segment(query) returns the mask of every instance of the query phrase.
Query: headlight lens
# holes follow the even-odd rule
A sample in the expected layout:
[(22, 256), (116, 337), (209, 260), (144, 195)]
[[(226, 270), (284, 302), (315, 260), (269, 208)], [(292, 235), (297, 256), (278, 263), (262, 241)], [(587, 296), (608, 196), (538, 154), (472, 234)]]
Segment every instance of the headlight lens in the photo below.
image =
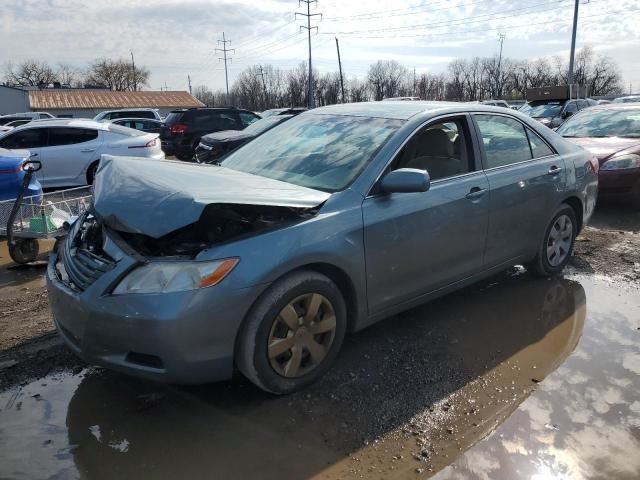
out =
[(616, 170), (636, 168), (640, 168), (640, 155), (634, 154), (627, 154), (612, 158), (607, 161), (601, 166), (600, 170)]
[(228, 275), (239, 262), (238, 258), (227, 259), (204, 262), (185, 261), (163, 262), (153, 262), (137, 268), (128, 274), (116, 287), (113, 294), (135, 294), (164, 293), (193, 290), (218, 284)]

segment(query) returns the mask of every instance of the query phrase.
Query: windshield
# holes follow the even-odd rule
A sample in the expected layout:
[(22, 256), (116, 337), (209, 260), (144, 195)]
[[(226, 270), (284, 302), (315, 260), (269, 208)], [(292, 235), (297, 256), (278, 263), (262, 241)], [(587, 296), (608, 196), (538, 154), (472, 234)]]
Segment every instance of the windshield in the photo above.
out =
[(640, 137), (640, 108), (638, 109), (583, 111), (573, 117), (559, 128), (556, 132), (563, 136), (568, 137), (621, 137), (636, 138)]
[(340, 191), (350, 185), (365, 167), (377, 151), (404, 122), (399, 120), (361, 117), (306, 114), (298, 116), (275, 127), (233, 153), (221, 163), (225, 167), (328, 192)]
[(529, 116), (534, 117), (552, 117), (559, 116), (562, 109), (562, 105), (555, 103), (553, 104), (542, 104), (533, 106), (526, 112)]
[(245, 128), (242, 132), (251, 135), (258, 135), (289, 118), (292, 116), (273, 116), (268, 118), (264, 118), (256, 121)]

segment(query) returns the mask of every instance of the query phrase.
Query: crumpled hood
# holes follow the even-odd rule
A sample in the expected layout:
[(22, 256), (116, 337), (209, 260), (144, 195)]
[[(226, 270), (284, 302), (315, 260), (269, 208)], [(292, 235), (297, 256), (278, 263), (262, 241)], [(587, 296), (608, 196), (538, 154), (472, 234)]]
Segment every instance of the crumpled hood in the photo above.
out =
[[(616, 153), (620, 153), (625, 150), (635, 147), (640, 150), (640, 140), (636, 138), (608, 137), (565, 137), (565, 139), (590, 151), (598, 159), (600, 164)], [(624, 152), (627, 153), (635, 153), (633, 152)]]
[(96, 212), (108, 226), (119, 231), (144, 234), (156, 239), (198, 221), (205, 207), (212, 204), (262, 205), (307, 208), (317, 207), (329, 198), (329, 193), (259, 176), (228, 169), (223, 167), (135, 157), (121, 157), (102, 155), (94, 186), (94, 206)]

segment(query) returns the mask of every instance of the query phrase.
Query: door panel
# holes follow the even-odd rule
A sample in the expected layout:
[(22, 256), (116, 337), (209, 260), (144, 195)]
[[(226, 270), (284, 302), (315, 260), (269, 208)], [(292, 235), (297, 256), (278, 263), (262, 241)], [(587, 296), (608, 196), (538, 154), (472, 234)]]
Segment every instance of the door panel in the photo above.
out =
[(50, 127), (49, 132), (49, 145), (45, 149), (46, 161), (43, 166), (45, 181), (43, 185), (48, 187), (59, 186), (71, 186), (87, 183), (83, 175), (88, 165), (99, 158), (99, 149), (102, 144), (102, 131), (68, 127)]
[(488, 220), (489, 198), (488, 194), (489, 184), (483, 172), (475, 172), (464, 176), (451, 178), (434, 182), (429, 191), (420, 193), (405, 193), (368, 197), (363, 204), (363, 211), (368, 298), (370, 313), (375, 313), (386, 308), (447, 285), (482, 270), (483, 264), (482, 254), (485, 244)]

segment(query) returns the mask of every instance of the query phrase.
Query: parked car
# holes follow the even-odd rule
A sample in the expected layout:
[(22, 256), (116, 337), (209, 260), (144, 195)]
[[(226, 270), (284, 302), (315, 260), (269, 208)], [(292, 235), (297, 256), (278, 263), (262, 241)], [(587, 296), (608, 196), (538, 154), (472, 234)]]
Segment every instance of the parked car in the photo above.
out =
[(101, 121), (112, 120), (122, 118), (145, 118), (149, 119), (162, 120), (162, 119), (157, 109), (147, 108), (136, 108), (134, 109), (124, 109), (105, 111), (99, 113), (92, 119), (96, 121)]
[(195, 160), (200, 163), (212, 163), (217, 162), (222, 158), (241, 146), (250, 141), (274, 127), (293, 117), (293, 115), (283, 115), (279, 114), (258, 120), (247, 127), (243, 130), (231, 130), (214, 133), (203, 136), (195, 150)]
[(598, 99), (600, 100), (596, 100), (596, 105), (601, 105), (608, 104), (612, 103), (612, 101), (605, 99)]
[(523, 111), (544, 125), (550, 128), (555, 128), (559, 126), (568, 118), (582, 109), (592, 106), (584, 99), (573, 99), (569, 100), (533, 101), (528, 104), (530, 108)]
[(16, 113), (0, 116), (0, 125), (3, 125), (11, 121), (24, 119), (27, 118), (33, 120), (50, 119), (56, 117), (51, 114), (47, 112), (19, 112), (21, 113)]
[[(0, 148), (0, 201), (8, 200), (17, 198), (19, 192), (22, 187), (23, 180), (25, 175), (24, 165), (30, 160), (30, 152), (26, 150), (8, 150)], [(32, 176), (24, 196), (40, 198), (42, 194), (42, 188), (35, 176)], [(3, 211), (0, 208), (0, 219), (6, 223), (7, 218), (9, 211)]]
[(192, 160), (197, 146), (202, 136), (211, 133), (228, 130), (241, 130), (262, 117), (247, 110), (232, 108), (192, 108), (172, 111), (165, 120), (160, 136), (164, 152), (168, 155), (174, 155), (181, 160)]
[(290, 108), (278, 108), (266, 110), (259, 114), (261, 118), (267, 118), (271, 116), (278, 115), (297, 115), (307, 110), (306, 108), (302, 107), (294, 107)]
[(28, 149), (31, 153), (31, 158), (42, 162), (42, 168), (37, 174), (38, 179), (44, 188), (87, 185), (92, 183), (102, 154), (148, 157), (156, 160), (164, 157), (157, 134), (149, 134), (121, 126), (89, 120), (72, 119), (37, 121), (18, 127), (0, 136), (0, 147), (7, 149)]
[(614, 99), (612, 103), (633, 103), (640, 102), (640, 95), (631, 95), (629, 96), (619, 97)]
[(486, 100), (481, 102), (482, 104), (487, 105), (500, 107), (507, 108), (511, 108), (509, 104), (504, 100)]
[(152, 119), (130, 118), (119, 118), (121, 119), (111, 120), (111, 123), (138, 130), (145, 132), (151, 133), (155, 133), (160, 134), (163, 122), (159, 120)]
[(96, 178), (93, 213), (80, 218), (51, 260), (47, 279), (50, 302), (58, 332), (70, 348), (87, 361), (135, 375), (177, 383), (200, 383), (231, 377), (235, 366), (256, 385), (277, 395), (295, 391), (319, 378), (333, 364), (347, 332), (359, 330), (381, 319), (477, 281), (514, 264), (526, 264), (533, 273), (546, 276), (562, 272), (570, 257), (575, 238), (594, 210), (597, 184), (593, 155), (525, 116), (502, 108), (439, 102), (373, 102), (326, 106), (300, 114), (234, 151), (219, 166), (105, 157)]
[(577, 114), (559, 128), (557, 132), (564, 137), (588, 150), (597, 157), (600, 165), (599, 174), (599, 194), (603, 197), (617, 197), (629, 202), (634, 207), (640, 209), (640, 104), (611, 103), (613, 104), (596, 106)]
[(25, 118), (26, 119), (16, 120), (10, 121), (3, 125), (0, 125), (0, 133), (6, 132), (18, 126), (31, 122), (33, 120), (29, 119)]

